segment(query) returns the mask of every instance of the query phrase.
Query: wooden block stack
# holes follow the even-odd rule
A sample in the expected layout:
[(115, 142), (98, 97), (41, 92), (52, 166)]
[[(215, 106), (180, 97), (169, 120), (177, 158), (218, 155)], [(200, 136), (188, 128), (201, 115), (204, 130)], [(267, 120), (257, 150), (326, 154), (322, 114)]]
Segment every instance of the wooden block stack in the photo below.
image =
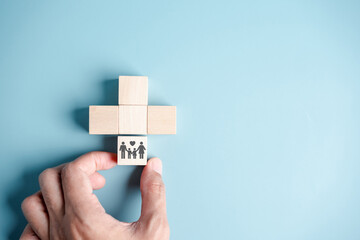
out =
[[(160, 134), (176, 134), (176, 106), (148, 106), (148, 77), (142, 76), (119, 76), (118, 106), (89, 106), (89, 134), (105, 134), (120, 135), (124, 134), (131, 135)], [(118, 136), (118, 165), (146, 165), (147, 161), (147, 136)]]

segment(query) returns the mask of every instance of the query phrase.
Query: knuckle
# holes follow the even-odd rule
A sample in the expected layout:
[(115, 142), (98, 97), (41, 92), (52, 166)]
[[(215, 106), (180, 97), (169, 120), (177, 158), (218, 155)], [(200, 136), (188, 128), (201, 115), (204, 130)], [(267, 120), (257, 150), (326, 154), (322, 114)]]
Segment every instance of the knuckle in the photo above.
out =
[(67, 164), (66, 164), (62, 170), (61, 171), (61, 176), (64, 180), (64, 178), (68, 178), (71, 174), (71, 170), (72, 172), (74, 168), (73, 164), (74, 165), (72, 162)]
[(61, 180), (68, 179), (72, 178), (72, 176), (76, 175), (81, 171), (80, 167), (75, 163), (77, 162), (69, 162), (71, 163), (67, 163), (61, 170), (61, 174), (60, 172), (61, 178), (60, 176)]
[(70, 239), (79, 239), (81, 236), (81, 239), (101, 239), (96, 237), (96, 230), (94, 230), (94, 223), (97, 221), (88, 217), (76, 217), (75, 219), (73, 215), (66, 214), (62, 220), (62, 224), (66, 225), (70, 225), (68, 229), (68, 233), (70, 237)]
[(165, 194), (165, 186), (163, 182), (161, 181), (156, 181), (154, 182), (150, 182), (148, 186), (149, 191), (153, 193), (159, 194), (160, 195)]
[(39, 200), (37, 196), (36, 195), (32, 195), (27, 197), (23, 200), (23, 201), (21, 205), (22, 210), (25, 211), (33, 209), (35, 209), (36, 206), (39, 202)]
[(55, 169), (51, 168), (49, 168), (45, 170), (39, 175), (39, 182), (40, 184), (45, 183), (50, 180), (55, 176), (58, 175)]
[(169, 226), (168, 221), (166, 215), (164, 215), (166, 216), (157, 214), (152, 217), (152, 221), (154, 225), (155, 226), (162, 232), (169, 229)]
[(83, 163), (80, 161), (78, 160), (82, 159), (87, 158), (85, 159), (90, 159), (94, 160), (95, 163), (100, 162), (102, 162), (98, 160), (101, 160), (101, 156), (99, 151), (91, 151), (93, 152), (89, 152), (81, 156), (73, 161), (66, 164), (63, 169), (63, 172), (67, 172), (80, 171), (78, 170), (83, 171)]
[(155, 217), (157, 225), (163, 230), (169, 228), (168, 221), (166, 216), (161, 215), (159, 216), (156, 218)]
[(97, 151), (92, 151), (90, 152), (86, 154), (85, 153), (86, 157), (87, 157), (95, 161), (96, 162), (100, 160), (101, 160), (101, 152)]
[(93, 151), (89, 153), (90, 158), (93, 160), (96, 165), (99, 164), (103, 163), (102, 162), (102, 156), (101, 152), (97, 151)]
[(97, 151), (92, 151), (88, 153), (91, 158), (96, 158), (94, 159), (99, 158), (99, 152)]

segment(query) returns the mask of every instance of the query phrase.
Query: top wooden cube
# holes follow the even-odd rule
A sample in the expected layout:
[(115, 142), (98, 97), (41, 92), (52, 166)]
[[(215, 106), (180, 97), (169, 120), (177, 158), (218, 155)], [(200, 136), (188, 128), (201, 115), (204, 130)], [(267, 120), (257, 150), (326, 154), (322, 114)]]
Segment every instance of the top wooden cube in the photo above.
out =
[(119, 87), (118, 96), (118, 104), (121, 105), (148, 105), (148, 77), (146, 76), (119, 76), (119, 84), (118, 89)]

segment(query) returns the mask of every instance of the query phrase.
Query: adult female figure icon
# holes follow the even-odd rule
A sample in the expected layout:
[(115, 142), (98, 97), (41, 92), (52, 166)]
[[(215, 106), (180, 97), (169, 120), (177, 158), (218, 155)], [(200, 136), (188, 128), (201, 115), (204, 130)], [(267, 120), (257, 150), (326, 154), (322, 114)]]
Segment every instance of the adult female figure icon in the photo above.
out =
[(139, 150), (139, 155), (140, 159), (143, 159), (144, 158), (144, 154), (146, 149), (143, 144), (143, 142), (140, 142), (140, 145), (137, 150)]

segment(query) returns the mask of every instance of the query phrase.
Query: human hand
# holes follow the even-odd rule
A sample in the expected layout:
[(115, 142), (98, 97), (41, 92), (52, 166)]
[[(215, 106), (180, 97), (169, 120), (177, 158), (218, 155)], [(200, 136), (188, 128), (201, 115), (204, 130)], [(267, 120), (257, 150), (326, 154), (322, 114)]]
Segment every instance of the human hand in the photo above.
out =
[(22, 204), (22, 210), (28, 222), (20, 239), (26, 240), (31, 239), (131, 239), (153, 239), (162, 240), (169, 239), (169, 227), (166, 214), (166, 207), (165, 188), (161, 177), (162, 171), (162, 164), (159, 158), (151, 158), (141, 174), (140, 186), (142, 201), (141, 215), (138, 221), (131, 223), (120, 222), (106, 213), (93, 191), (95, 189), (101, 189), (105, 184), (105, 178), (96, 171), (110, 169), (116, 165), (116, 154), (105, 152), (90, 152), (76, 159), (75, 161), (52, 168), (47, 169), (41, 173), (39, 177), (40, 191), (26, 198)]

